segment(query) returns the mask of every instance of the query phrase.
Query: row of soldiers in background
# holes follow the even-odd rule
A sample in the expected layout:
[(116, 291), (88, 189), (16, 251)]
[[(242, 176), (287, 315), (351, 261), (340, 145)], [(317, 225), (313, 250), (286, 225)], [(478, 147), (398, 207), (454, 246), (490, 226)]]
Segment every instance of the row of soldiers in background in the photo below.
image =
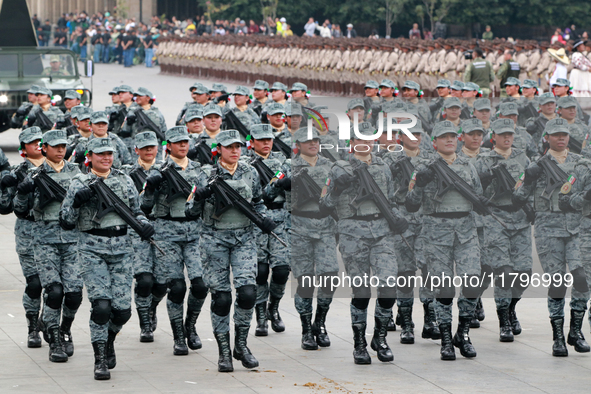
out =
[(429, 41), (403, 39), (385, 40), (354, 39), (332, 40), (301, 38), (280, 39), (264, 36), (256, 37), (216, 36), (191, 39), (172, 37), (160, 43), (157, 53), (162, 72), (218, 80), (226, 79), (243, 83), (251, 83), (257, 79), (268, 80), (278, 78), (290, 85), (297, 81), (303, 82), (314, 91), (350, 95), (359, 95), (363, 93), (363, 83), (372, 76), (378, 80), (385, 78), (391, 79), (396, 86), (402, 86), (406, 80), (412, 80), (420, 84), (426, 96), (436, 96), (435, 91), (438, 79), (471, 81), (467, 71), (475, 56), (476, 47), (483, 52), (483, 59), (489, 62), (495, 75), (492, 80), (481, 86), (482, 91), (491, 89), (496, 97), (502, 92), (503, 75), (498, 74), (503, 64), (510, 62), (518, 66), (516, 75), (511, 75), (521, 79), (533, 79), (543, 90), (547, 90), (550, 77), (554, 71), (557, 60), (548, 53), (548, 48), (559, 49), (563, 44), (518, 40), (512, 43), (499, 40), (488, 41), (440, 39)]

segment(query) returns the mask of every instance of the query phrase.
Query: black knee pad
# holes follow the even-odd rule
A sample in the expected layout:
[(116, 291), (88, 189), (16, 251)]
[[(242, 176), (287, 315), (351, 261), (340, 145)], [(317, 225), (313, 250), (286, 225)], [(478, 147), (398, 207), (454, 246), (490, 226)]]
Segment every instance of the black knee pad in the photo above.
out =
[(151, 293), (154, 280), (153, 274), (149, 273), (140, 273), (135, 276), (136, 282), (135, 291), (136, 295), (143, 297), (148, 297)]
[(585, 293), (589, 291), (588, 282), (587, 284), (586, 275), (583, 267), (580, 267), (576, 269), (571, 271), (571, 272), (573, 279), (573, 288), (578, 291), (582, 293)]
[(64, 295), (63, 286), (59, 283), (52, 283), (46, 287), (46, 293), (47, 297), (45, 301), (47, 306), (53, 309), (59, 309), (61, 308)]
[[(495, 286), (496, 286), (504, 290), (511, 288), (511, 284), (515, 276), (511, 274), (515, 271), (509, 266), (502, 266), (494, 270), (494, 274), (498, 277), (495, 278)], [(520, 279), (518, 277), (514, 284)]]
[(314, 292), (314, 287), (312, 283), (314, 276), (313, 274), (306, 274), (297, 278), (298, 283), (298, 287), (296, 292), (300, 297), (305, 298), (313, 298)]
[(515, 279), (514, 288), (524, 291), (526, 290), (530, 282), (532, 273), (532, 270), (528, 270), (526, 271), (515, 271), (518, 275), (516, 281)]
[(356, 298), (356, 297), (351, 300), (351, 304), (357, 308), (358, 309), (363, 310), (367, 309), (370, 301), (370, 298)]
[(397, 297), (397, 288), (395, 287), (383, 287), (378, 288), (377, 293), (378, 298), (388, 299), (393, 298), (391, 299), (396, 299)]
[(353, 287), (352, 292), (353, 290), (353, 297), (356, 298), (362, 298), (360, 299), (367, 298), (367, 299), (371, 298), (371, 289), (368, 287), (362, 286), (364, 287)]
[(451, 305), (453, 302), (453, 298), (436, 298), (438, 302), (439, 302), (444, 305)]
[[(326, 295), (331, 295), (336, 291), (336, 287), (333, 288), (331, 278), (334, 277), (338, 277), (338, 273), (339, 272), (335, 271), (334, 272), (330, 272), (320, 275), (321, 279), (321, 285), (318, 290), (322, 289), (322, 292)], [(336, 282), (335, 285), (337, 284)]]
[(259, 262), (258, 264), (256, 282), (259, 285), (265, 285), (267, 282), (269, 274), (270, 269), (268, 263), (263, 263)]
[(237, 296), (237, 304), (240, 308), (245, 309), (249, 309), (253, 308), (256, 302), (256, 285), (245, 285), (238, 288), (236, 292)]
[(452, 286), (443, 286), (439, 288), (439, 293), (437, 298), (446, 299), (453, 299), (455, 296), (455, 288)]
[(132, 312), (130, 307), (129, 309), (121, 310), (112, 309), (111, 314), (112, 312), (112, 315), (111, 320), (113, 324), (118, 326), (122, 326), (130, 320)]
[(42, 287), (39, 276), (37, 275), (31, 275), (33, 276), (26, 277), (26, 283), (25, 293), (32, 299), (37, 299), (41, 297), (42, 291)]
[(463, 294), (466, 298), (470, 299), (474, 299), (480, 297), (481, 293), (481, 287), (477, 285), (480, 283), (481, 276), (477, 275), (468, 276), (463, 288)]
[[(414, 271), (405, 271), (407, 272), (402, 272), (398, 274), (398, 278), (397, 282), (398, 286), (398, 290), (405, 293), (411, 292), (416, 284), (414, 279), (415, 273)], [(400, 278), (405, 278), (403, 279)]]
[(490, 275), (492, 272), (493, 274), (493, 269), (491, 266), (484, 264), (485, 265), (481, 265), (481, 277), (491, 276)]
[(396, 298), (382, 298), (378, 297), (377, 301), (380, 307), (387, 309), (389, 309), (393, 307), (396, 301)]
[(154, 283), (152, 287), (152, 295), (160, 299), (164, 297), (167, 293), (168, 287), (165, 283)]
[(75, 311), (79, 308), (81, 304), (83, 299), (83, 295), (81, 291), (79, 292), (73, 292), (65, 293), (64, 298), (64, 305), (71, 310)]
[(208, 289), (205, 284), (202, 277), (198, 277), (191, 280), (191, 286), (190, 290), (192, 295), (196, 298), (198, 299), (202, 299), (206, 298), (208, 291)]
[(170, 281), (169, 286), (170, 290), (168, 295), (168, 299), (172, 302), (178, 304), (183, 304), (187, 288), (186, 284), (184, 279), (174, 279)]
[(110, 318), (111, 312), (111, 301), (103, 299), (97, 299), (92, 302), (92, 307), (91, 320), (95, 323), (101, 325), (108, 323)]
[(565, 281), (563, 280), (559, 282), (555, 282), (552, 280), (550, 285), (548, 289), (548, 295), (550, 298), (557, 299), (563, 299), (565, 296), (567, 291), (567, 287)]
[(272, 269), (272, 282), (282, 285), (286, 284), (289, 278), (290, 270), (289, 266), (279, 266)]
[(211, 309), (213, 313), (219, 316), (227, 316), (230, 312), (232, 301), (232, 297), (231, 292), (221, 292), (212, 293), (212, 304)]

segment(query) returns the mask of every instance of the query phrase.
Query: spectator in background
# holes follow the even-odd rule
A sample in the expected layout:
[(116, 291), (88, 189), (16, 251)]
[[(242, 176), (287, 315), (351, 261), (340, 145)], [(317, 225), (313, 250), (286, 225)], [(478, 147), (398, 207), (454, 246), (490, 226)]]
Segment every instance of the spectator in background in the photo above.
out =
[(563, 39), (566, 41), (570, 40), (571, 38), (571, 29), (566, 27), (565, 32), (563, 35)]
[(319, 32), (321, 37), (326, 38), (332, 38), (331, 31), (329, 27), (328, 26), (328, 21), (325, 21), (322, 26), (316, 26), (316, 28)]
[(421, 39), (421, 33), (417, 23), (414, 23), (412, 27), (413, 28), (409, 30), (409, 38), (412, 39)]
[(38, 34), (39, 46), (48, 46), (51, 34), (51, 25), (49, 19), (47, 19), (44, 25), (40, 26), (37, 30), (38, 30)]
[(353, 27), (353, 24), (349, 24), (351, 23), (347, 24), (347, 30), (345, 34), (345, 37), (350, 38), (356, 38), (357, 36), (357, 34)]
[(62, 13), (62, 16), (58, 19), (57, 24), (58, 27), (62, 29), (66, 27), (67, 27), (67, 18), (65, 13)]
[(145, 50), (145, 63), (147, 68), (151, 68), (153, 64), (153, 60), (155, 48), (155, 42), (152, 37), (152, 34), (157, 34), (157, 29), (153, 27), (150, 31), (142, 40)]
[(342, 33), (340, 27), (341, 26), (337, 24), (333, 24), (332, 26), (331, 33), (333, 38), (338, 38), (342, 37)]
[(433, 40), (433, 36), (430, 30), (429, 29), (425, 29), (424, 32), (424, 39), (427, 40)]
[(482, 35), (482, 39), (484, 40), (491, 41), (493, 40), (494, 36), (493, 32), (491, 30), (491, 26), (487, 25), (485, 29), (485, 31)]
[(315, 21), (314, 21), (313, 17), (310, 17), (308, 21), (305, 25), (304, 28), (305, 32), (305, 36), (313, 37), (315, 35), (316, 25)]
[(37, 14), (34, 14), (33, 19), (32, 17), (32, 22), (36, 31), (39, 29), (41, 24), (37, 16)]
[(248, 34), (259, 34), (260, 30), (258, 25), (253, 21), (255, 20), (251, 20), (249, 21)]
[(286, 28), (287, 23), (285, 17), (282, 17), (278, 22), (276, 19), (276, 34), (279, 35), (283, 35), (283, 33)]
[(100, 32), (96, 32), (93, 27), (93, 30), (94, 34), (90, 34), (90, 36), (91, 42), (94, 47), (94, 52), (93, 59), (95, 63), (99, 63), (104, 50), (103, 42), (103, 38), (102, 31)]
[(59, 47), (67, 48), (67, 32), (66, 34), (67, 27), (57, 27), (55, 32), (54, 34), (54, 38), (53, 42), (54, 46)]
[(105, 63), (109, 63), (110, 59), (111, 51), (111, 45), (112, 39), (111, 35), (109, 31), (103, 29), (101, 32), (103, 39), (103, 51), (101, 57), (102, 62)]
[(128, 31), (127, 35), (124, 36), (121, 41), (122, 45), (124, 62), (124, 67), (131, 67), (133, 64), (134, 54), (135, 56), (136, 41), (135, 30), (132, 29)]
[(291, 26), (288, 24), (286, 24), (286, 28), (283, 33), (283, 37), (286, 37), (293, 36), (293, 31), (291, 30)]
[(551, 44), (553, 44), (557, 42), (559, 42), (564, 45), (566, 43), (564, 39), (561, 34), (561, 31), (558, 27), (555, 31), (554, 35), (551, 38)]
[(380, 38), (377, 30), (373, 29), (369, 37), (371, 39), (378, 39)]
[(271, 17), (268, 17), (267, 20), (267, 25), (269, 26), (269, 30), (267, 33), (267, 34), (272, 35), (276, 34), (277, 30), (277, 26), (279, 23), (279, 22), (278, 18), (275, 18), (275, 22)]

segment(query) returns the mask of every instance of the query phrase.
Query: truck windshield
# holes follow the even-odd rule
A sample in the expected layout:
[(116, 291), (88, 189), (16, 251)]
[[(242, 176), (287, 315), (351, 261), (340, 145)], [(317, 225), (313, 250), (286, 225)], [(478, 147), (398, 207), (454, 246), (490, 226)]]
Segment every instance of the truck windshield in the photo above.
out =
[(18, 77), (18, 54), (0, 54), (0, 77)]
[(68, 54), (50, 54), (44, 55), (40, 54), (23, 54), (23, 75), (26, 77), (58, 77), (74, 77), (75, 75), (74, 58)]

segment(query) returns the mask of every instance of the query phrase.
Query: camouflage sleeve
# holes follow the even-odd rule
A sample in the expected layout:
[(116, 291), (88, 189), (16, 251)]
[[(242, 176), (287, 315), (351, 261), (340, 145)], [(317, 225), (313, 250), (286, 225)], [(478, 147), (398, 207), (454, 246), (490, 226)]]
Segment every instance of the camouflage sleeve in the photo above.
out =
[[(139, 202), (142, 212), (151, 212), (154, 205), (158, 196), (159, 190), (143, 190), (139, 196)], [(159, 172), (156, 168), (151, 168), (147, 174), (147, 178), (148, 177), (155, 174)]]
[(401, 217), (402, 216), (397, 207), (395, 195), (397, 190), (393, 181), (392, 171), (391, 173), (389, 166), (384, 165), (384, 171), (386, 175), (387, 189), (388, 194), (387, 197), (389, 201), (392, 213), (397, 217)]
[(176, 121), (175, 123), (177, 126), (182, 124), (181, 122), (185, 114), (188, 107), (187, 103), (185, 103), (185, 104), (179, 113), (176, 119)]
[(324, 207), (332, 209), (332, 208), (336, 207), (339, 197), (334, 195), (334, 180), (341, 176), (345, 174), (345, 170), (341, 167), (337, 165), (333, 165), (331, 169), (327, 178), (327, 182), (325, 188), (322, 193), (320, 201), (320, 206)]
[[(263, 194), (266, 199), (272, 201), (281, 193), (283, 189), (276, 186), (275, 181), (265, 186), (263, 190)], [(292, 177), (291, 170), (290, 160), (289, 159), (282, 165), (281, 170), (285, 175), (286, 177), (290, 178)]]
[(534, 141), (532, 137), (528, 132), (524, 133), (524, 138), (526, 141), (526, 155), (529, 159), (533, 160), (537, 160), (538, 157), (539, 159), (539, 152)]
[(506, 73), (508, 69), (508, 63), (504, 62), (500, 67), (498, 70), (496, 75), (498, 79), (503, 79), (503, 78)]
[(7, 214), (12, 213), (13, 207), (13, 200), (15, 193), (16, 187), (8, 187), (0, 189), (0, 214)]
[(59, 214), (59, 221), (63, 228), (74, 229), (78, 220), (79, 212), (79, 208), (73, 208), (74, 197), (77, 191), (86, 186), (83, 183), (80, 179), (74, 178), (70, 185), (62, 204)]
[(160, 125), (162, 133), (165, 133), (167, 129), (166, 122), (164, 117), (160, 111), (159, 113)]
[[(520, 184), (513, 193), (513, 199), (519, 202), (523, 203), (527, 203), (527, 201), (531, 199), (532, 194), (535, 189), (537, 181), (525, 186), (524, 182)], [(527, 168), (529, 168), (536, 165), (536, 163), (531, 162)]]
[(481, 195), (483, 194), (483, 190), (480, 178), (476, 169), (474, 165), (470, 163), (469, 164), (469, 165), (471, 173), (471, 180), (472, 186), (477, 194)]
[(253, 122), (252, 124), (254, 125), (260, 123), (260, 117), (250, 108), (248, 108), (247, 111), (251, 117)]
[(128, 194), (129, 198), (129, 206), (135, 216), (139, 221), (146, 222), (148, 221), (140, 207), (140, 201), (138, 193), (133, 181), (130, 177), (126, 175), (125, 178), (126, 178)]
[(133, 164), (133, 159), (127, 147), (124, 143), (120, 138), (116, 138), (114, 139), (116, 146), (118, 155), (120, 156), (121, 163), (124, 164)]
[(264, 204), (262, 189), (262, 187), (260, 183), (260, 179), (258, 173), (255, 169), (251, 167), (253, 187), (252, 190), (253, 195), (252, 199), (255, 210), (259, 213), (263, 215), (266, 211), (266, 207)]
[[(424, 192), (425, 187), (419, 187), (415, 185), (411, 189), (409, 185), (409, 190), (406, 196), (406, 200), (405, 201), (407, 209), (411, 212), (416, 211), (408, 208), (410, 207), (415, 207), (417, 211), (422, 203)], [(426, 169), (426, 166), (424, 164), (420, 164), (415, 167), (414, 174), (418, 173), (418, 172)]]
[(588, 201), (584, 198), (588, 190), (591, 190), (591, 160), (583, 159), (576, 165), (574, 170), (575, 174), (576, 181), (573, 185), (572, 194), (570, 200), (570, 205), (579, 212)]
[(10, 164), (4, 152), (0, 148), (0, 176), (2, 176), (10, 172)]

